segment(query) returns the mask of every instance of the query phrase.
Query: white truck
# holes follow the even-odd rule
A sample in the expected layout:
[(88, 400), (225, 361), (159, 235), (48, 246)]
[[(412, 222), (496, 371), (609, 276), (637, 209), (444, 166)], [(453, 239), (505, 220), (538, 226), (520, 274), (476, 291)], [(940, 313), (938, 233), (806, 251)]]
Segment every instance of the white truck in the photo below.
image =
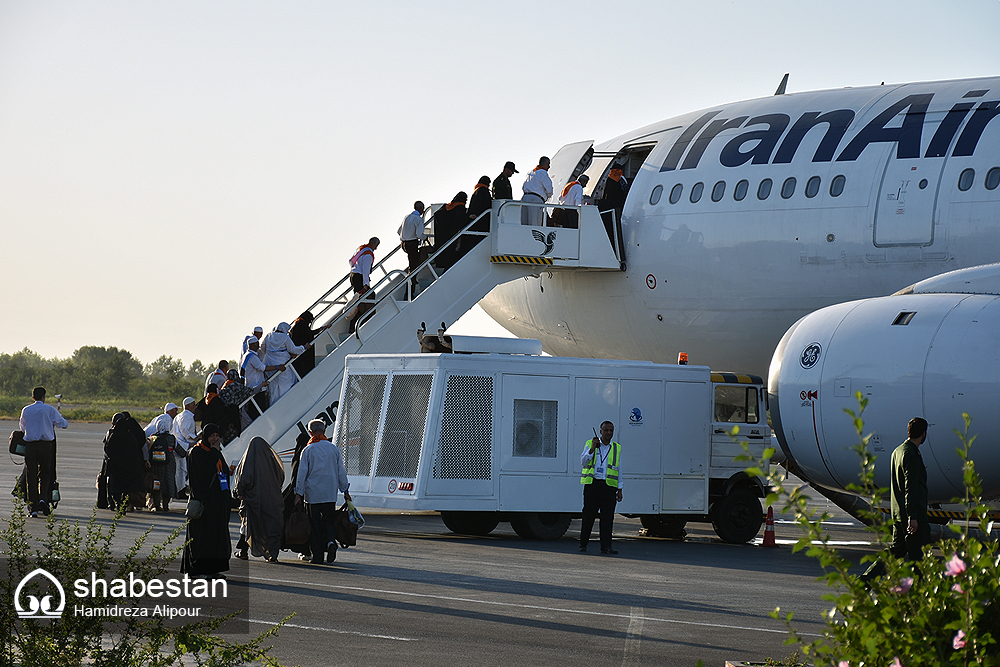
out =
[[(362, 507), (439, 511), (447, 527), (456, 533), (485, 535), (506, 520), (522, 538), (558, 540), (582, 510), (581, 453), (604, 419), (615, 423), (615, 440), (621, 443), (621, 476), (624, 495), (616, 510), (626, 516), (638, 516), (650, 534), (671, 535), (683, 530), (686, 521), (710, 521), (718, 535), (727, 542), (743, 543), (756, 536), (762, 523), (763, 482), (744, 473), (747, 464), (734, 461), (745, 441), (757, 457), (771, 444), (761, 377), (713, 372), (708, 367), (542, 356), (539, 341), (453, 336), (448, 342), (470, 353), (348, 355), (334, 438), (344, 457), (355, 503)], [(740, 432), (735, 440), (730, 433), (737, 424)]]

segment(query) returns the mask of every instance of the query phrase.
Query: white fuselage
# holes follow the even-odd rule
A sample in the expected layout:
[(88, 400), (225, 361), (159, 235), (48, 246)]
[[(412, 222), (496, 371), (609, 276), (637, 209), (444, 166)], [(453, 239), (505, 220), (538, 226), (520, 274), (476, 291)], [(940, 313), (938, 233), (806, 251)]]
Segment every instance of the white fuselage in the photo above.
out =
[[(925, 278), (956, 269), (1000, 260), (1000, 123), (1000, 77), (789, 94), (723, 105), (651, 125), (600, 145), (585, 172), (592, 178), (587, 193), (601, 190), (610, 164), (630, 156), (625, 175), (630, 187), (623, 213), (626, 271), (620, 273), (552, 272), (499, 286), (480, 304), (491, 316), (517, 336), (539, 338), (552, 355), (674, 362), (679, 352), (687, 352), (691, 363), (765, 375), (774, 349), (788, 327), (805, 314), (834, 303), (889, 294)], [(573, 174), (553, 159), (552, 178), (558, 189)], [(758, 197), (763, 182), (770, 181), (770, 194)]]

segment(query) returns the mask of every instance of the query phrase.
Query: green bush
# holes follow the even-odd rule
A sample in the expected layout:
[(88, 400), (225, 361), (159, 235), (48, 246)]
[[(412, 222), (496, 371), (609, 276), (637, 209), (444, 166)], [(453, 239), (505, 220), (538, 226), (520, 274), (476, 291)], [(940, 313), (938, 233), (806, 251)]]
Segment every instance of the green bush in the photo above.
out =
[(183, 546), (176, 544), (186, 526), (179, 526), (163, 542), (146, 549), (146, 541), (153, 527), (135, 541), (123, 556), (112, 556), (120, 513), (106, 528), (98, 522), (95, 511), (87, 525), (48, 517), (46, 534), (39, 546), (33, 548), (25, 525), (27, 513), (24, 502), (16, 499), (14, 510), (0, 534), (8, 564), (8, 578), (0, 583), (0, 667), (76, 667), (84, 664), (111, 667), (169, 667), (183, 664), (186, 656), (193, 657), (197, 665), (232, 667), (252, 661), (275, 667), (281, 667), (263, 645), (288, 619), (243, 644), (224, 640), (212, 634), (230, 617), (195, 621), (179, 627), (169, 626), (159, 617), (127, 617), (114, 619), (66, 614), (58, 622), (16, 618), (14, 594), (21, 579), (37, 567), (43, 568), (61, 581), (72, 581), (94, 570), (113, 573), (115, 578), (124, 578), (130, 573), (144, 580), (152, 579), (166, 572), (164, 564), (176, 559)]
[[(863, 563), (884, 560), (886, 575), (868, 583), (849, 571), (854, 565), (831, 546), (824, 524), (832, 515), (810, 509), (803, 487), (792, 487), (774, 471), (769, 478), (776, 491), (767, 498), (768, 505), (782, 501), (785, 512), (791, 512), (803, 536), (793, 548), (819, 560), (826, 573), (821, 577), (833, 591), (822, 598), (832, 604), (824, 616), (827, 627), (820, 638), (808, 643), (793, 628), (793, 613), (783, 614), (778, 607), (771, 616), (785, 621), (791, 635), (785, 643), (799, 645), (805, 660), (811, 664), (856, 667), (862, 665), (893, 666), (1000, 665), (1000, 562), (1000, 550), (996, 541), (989, 539), (993, 526), (981, 497), (981, 485), (968, 452), (976, 436), (969, 436), (970, 418), (965, 414), (965, 432), (955, 431), (963, 445), (956, 450), (964, 465), (965, 498), (957, 499), (976, 524), (950, 525), (954, 538), (938, 544), (945, 556), (945, 563), (932, 555), (933, 545), (924, 547), (924, 559), (916, 564), (889, 555), (888, 551), (861, 559)], [(859, 412), (845, 411), (852, 417), (860, 442), (854, 448), (861, 462), (861, 484), (847, 487), (864, 498), (876, 508), (887, 492), (874, 484), (874, 458), (867, 446), (869, 437), (863, 436), (862, 414), (868, 403), (858, 392)], [(875, 510), (865, 519), (878, 542), (887, 543), (891, 540), (891, 518)], [(774, 452), (770, 449), (749, 473), (763, 476), (764, 463)], [(973, 536), (976, 527), (984, 539)]]

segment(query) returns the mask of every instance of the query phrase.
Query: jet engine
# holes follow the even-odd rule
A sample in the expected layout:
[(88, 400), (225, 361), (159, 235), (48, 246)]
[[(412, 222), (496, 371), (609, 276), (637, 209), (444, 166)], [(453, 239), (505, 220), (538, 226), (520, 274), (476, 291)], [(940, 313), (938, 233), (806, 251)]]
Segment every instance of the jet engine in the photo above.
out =
[(870, 401), (864, 413), (864, 435), (871, 434), (869, 448), (876, 456), (876, 484), (888, 488), (891, 452), (906, 439), (906, 423), (914, 416), (923, 416), (929, 424), (927, 441), (919, 448), (927, 468), (929, 503), (946, 503), (964, 495), (962, 460), (955, 451), (962, 445), (955, 432), (964, 430), (963, 412), (973, 417), (969, 434), (977, 437), (970, 450), (987, 499), (1000, 495), (1000, 421), (992, 411), (1000, 409), (1000, 263), (950, 272), (920, 282), (893, 295), (844, 303), (821, 309), (800, 319), (784, 334), (771, 360), (768, 386), (772, 424), (782, 450), (811, 483), (841, 491), (859, 479), (860, 461), (852, 448), (860, 441), (846, 410), (858, 410), (857, 391)]

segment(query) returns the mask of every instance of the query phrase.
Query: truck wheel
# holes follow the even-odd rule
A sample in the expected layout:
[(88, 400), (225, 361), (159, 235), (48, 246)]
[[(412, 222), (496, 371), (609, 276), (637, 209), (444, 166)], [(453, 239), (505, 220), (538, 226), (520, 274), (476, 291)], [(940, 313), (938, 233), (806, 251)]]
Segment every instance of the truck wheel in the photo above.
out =
[(571, 515), (562, 513), (535, 513), (519, 513), (513, 516), (510, 521), (512, 527), (517, 534), (524, 539), (537, 540), (556, 540), (562, 537), (568, 529), (571, 521)]
[(748, 488), (742, 487), (733, 490), (714, 503), (710, 512), (713, 527), (720, 538), (726, 542), (733, 543), (746, 543), (755, 537), (759, 531), (763, 521), (762, 516), (763, 512), (759, 498)]
[(687, 521), (668, 515), (642, 515), (640, 518), (641, 524), (646, 530), (646, 534), (653, 537), (683, 539), (686, 535), (685, 526)]
[(489, 534), (499, 525), (499, 515), (494, 512), (475, 512), (445, 511), (440, 513), (443, 522), (448, 529), (457, 534), (484, 536)]

